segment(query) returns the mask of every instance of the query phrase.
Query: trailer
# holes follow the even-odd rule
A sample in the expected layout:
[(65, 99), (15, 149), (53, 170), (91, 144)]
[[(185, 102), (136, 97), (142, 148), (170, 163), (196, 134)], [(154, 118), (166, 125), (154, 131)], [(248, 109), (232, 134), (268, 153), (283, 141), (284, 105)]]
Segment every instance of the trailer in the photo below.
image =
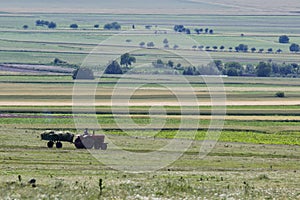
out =
[(48, 131), (46, 131), (41, 134), (41, 139), (49, 142), (47, 144), (48, 148), (53, 148), (54, 144), (56, 145), (56, 148), (62, 148), (62, 142), (68, 142), (73, 143), (74, 136), (75, 135), (69, 132), (56, 132), (52, 130)]
[(68, 142), (74, 144), (77, 149), (93, 149), (91, 148), (105, 150), (107, 149), (107, 143), (104, 142), (105, 138), (105, 135), (96, 135), (95, 133), (91, 134), (89, 134), (87, 128), (82, 135), (77, 135), (75, 141), (74, 140), (75, 135), (73, 133), (69, 132), (59, 132), (51, 130), (43, 132), (41, 135), (41, 139), (47, 141), (48, 141), (47, 146), (49, 148), (53, 148), (54, 144), (56, 145), (56, 148), (62, 148), (62, 142)]

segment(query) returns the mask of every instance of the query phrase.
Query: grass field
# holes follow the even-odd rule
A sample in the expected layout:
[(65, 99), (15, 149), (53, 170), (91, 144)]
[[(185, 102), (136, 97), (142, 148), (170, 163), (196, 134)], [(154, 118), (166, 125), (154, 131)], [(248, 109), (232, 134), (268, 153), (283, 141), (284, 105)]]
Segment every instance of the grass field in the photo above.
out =
[[(101, 28), (108, 20), (119, 21), (123, 26), (123, 30), (130, 30), (132, 24), (135, 24), (137, 30), (144, 30), (144, 25), (157, 25), (158, 29), (167, 30), (172, 30), (174, 24), (184, 24), (192, 30), (197, 27), (214, 29), (215, 35), (192, 35), (191, 38), (195, 40), (199, 45), (210, 46), (225, 46), (225, 51), (215, 52), (210, 52), (212, 59), (221, 59), (225, 61), (239, 61), (245, 63), (252, 63), (258, 60), (262, 60), (267, 61), (271, 59), (277, 62), (297, 62), (297, 55), (289, 54), (289, 44), (278, 44), (278, 36), (285, 34), (289, 35), (292, 43), (299, 43), (300, 32), (294, 24), (299, 23), (300, 16), (222, 16), (172, 15), (118, 15), (96, 14), (84, 15), (79, 13), (77, 17), (70, 14), (59, 14), (55, 15), (45, 14), (26, 16), (10, 16), (0, 17), (1, 28), (0, 47), (1, 62), (28, 63), (36, 63), (49, 64), (56, 58), (60, 58), (70, 63), (80, 65), (84, 59), (97, 45), (111, 36), (115, 32), (105, 31), (93, 28), (94, 24), (99, 24)], [(242, 43), (247, 44), (250, 48), (255, 47), (257, 50), (263, 48), (266, 52), (268, 48), (272, 48), (274, 52), (278, 49), (283, 50), (283, 54), (249, 53), (248, 54), (228, 52), (228, 48), (237, 46)], [(34, 23), (38, 19), (46, 19), (55, 21), (58, 25), (57, 30), (47, 30), (46, 28), (36, 27)], [(149, 42), (149, 36), (140, 36), (129, 44), (138, 47), (141, 41)], [(73, 23), (79, 23), (79, 30), (70, 30), (69, 25)], [(179, 44), (180, 48), (192, 50), (192, 45), (188, 44)], [(29, 30), (22, 30), (23, 24), (29, 24)], [(124, 41), (129, 38), (124, 37)], [(239, 36), (243, 33), (244, 37)], [(171, 37), (167, 34), (166, 38)]]
[[(170, 7), (164, 14), (155, 14), (155, 7), (149, 15), (133, 14), (118, 14), (114, 11), (109, 14), (90, 14), (40, 13), (0, 13), (0, 63), (39, 64), (52, 64), (55, 57), (73, 64), (90, 66), (97, 70), (95, 81), (73, 81), (71, 75), (64, 74), (30, 73), (23, 71), (0, 71), (0, 199), (275, 199), (300, 199), (299, 173), (300, 149), (300, 85), (299, 78), (276, 78), (176, 76), (172, 72), (159, 74), (161, 69), (149, 70), (149, 74), (102, 75), (103, 66), (126, 49), (137, 57), (136, 72), (148, 72), (146, 63), (150, 63), (160, 58), (166, 62), (171, 59), (186, 66), (199, 58), (199, 51), (192, 50), (192, 44), (208, 46), (226, 46), (224, 51), (201, 53), (200, 61), (206, 63), (216, 59), (254, 64), (260, 61), (289, 62), (299, 63), (299, 55), (289, 52), (289, 44), (278, 44), (279, 35), (287, 34), (293, 42), (300, 43), (299, 15), (286, 15), (292, 10), (288, 5), (277, 11), (278, 1), (274, 2), (273, 12), (283, 15), (273, 15), (245, 1), (223, 4), (219, 1), (211, 2), (205, 1), (189, 1), (190, 14), (173, 14)], [(47, 142), (40, 139), (40, 134), (46, 130), (70, 131), (76, 134), (82, 134), (84, 128), (95, 130), (96, 134), (105, 134), (108, 147), (106, 151), (76, 149), (72, 143), (64, 143), (62, 149), (47, 149)], [(151, 163), (151, 159), (137, 163), (149, 169), (157, 164), (159, 166), (166, 156), (172, 158), (180, 155), (177, 159), (162, 166), (156, 172), (130, 173), (119, 169), (137, 169), (129, 155), (124, 157), (124, 153), (146, 156), (159, 151), (159, 157)], [(175, 24), (183, 24), (190, 28), (214, 28), (214, 34), (191, 35), (187, 38), (179, 36), (170, 31)], [(243, 53), (229, 52), (227, 48), (236, 46), (242, 43), (258, 48), (282, 49), (284, 53)], [(117, 32), (102, 30), (103, 24), (117, 20), (127, 32), (117, 36)], [(54, 30), (34, 26), (37, 19), (55, 21), (58, 27)], [(164, 37), (169, 39), (171, 45), (178, 44), (180, 49), (169, 52), (161, 49)], [(193, 14), (198, 5), (210, 14), (212, 8), (224, 10), (217, 15)], [(147, 42), (154, 41), (156, 49), (137, 49), (141, 41)], [(233, 10), (246, 8), (244, 15), (228, 15)], [(156, 29), (166, 30), (168, 34), (153, 34)], [(68, 27), (73, 23), (77, 23), (80, 29), (72, 30)], [(145, 25), (153, 25), (152, 30), (145, 33)], [(275, 97), (277, 92), (284, 92), (285, 98)], [(187, 5), (187, 1), (176, 1), (176, 5)], [(181, 147), (187, 143), (192, 143), (184, 152)], [(136, 27), (134, 34), (130, 31), (133, 23)], [(94, 24), (100, 24), (100, 29), (93, 29)], [(27, 183), (31, 179), (36, 179), (36, 184)], [(161, 1), (162, 8), (170, 1)], [(103, 6), (111, 6), (111, 2), (106, 2)], [(25, 24), (30, 27), (26, 30), (22, 28)], [(168, 149), (168, 144), (177, 144)], [(262, 15), (245, 14), (254, 12)], [(31, 8), (24, 6), (24, 12)], [(207, 150), (206, 157), (200, 157)], [(142, 5), (140, 1), (135, 6)]]
[[(158, 84), (166, 83), (172, 91), (187, 87), (184, 83), (172, 82), (171, 76), (157, 81), (156, 85), (147, 85), (135, 93), (131, 100), (133, 105), (129, 107), (129, 114), (126, 106), (96, 106), (96, 114), (90, 113), (89, 107), (81, 107), (75, 117), (86, 122), (96, 117), (101, 129), (93, 124), (85, 125), (95, 129), (97, 133), (105, 133), (110, 142), (127, 151), (139, 153), (154, 151), (175, 139), (184, 139), (196, 130), (193, 144), (179, 159), (158, 171), (144, 174), (132, 174), (115, 170), (95, 158), (87, 150), (75, 150), (72, 144), (64, 144), (63, 150), (47, 149), (46, 143), (40, 140), (39, 135), (42, 131), (48, 129), (77, 131), (71, 107), (66, 105), (56, 106), (62, 103), (72, 101), (73, 80), (67, 76), (14, 76), (0, 76), (1, 94), (1, 149), (1, 198), (59, 198), (92, 199), (99, 198), (112, 199), (171, 198), (175, 196), (191, 199), (202, 198), (216, 199), (229, 198), (257, 198), (261, 199), (272, 198), (299, 198), (300, 193), (298, 183), (300, 134), (299, 133), (300, 110), (297, 102), (299, 82), (295, 79), (263, 78), (223, 78), (228, 103), (237, 101), (242, 104), (227, 106), (224, 127), (216, 147), (204, 159), (200, 159), (198, 152), (207, 134), (207, 130), (211, 121), (212, 106), (199, 106), (200, 116), (198, 115), (194, 106), (164, 106), (166, 115), (160, 112), (161, 107), (157, 107), (157, 113), (149, 115), (150, 106), (135, 106), (138, 102), (146, 102), (150, 105), (156, 102), (173, 102), (174, 97)], [(120, 77), (112, 76), (100, 79), (96, 93), (96, 100), (102, 104), (110, 101), (112, 90)], [(209, 101), (208, 89), (200, 77), (189, 77), (192, 86), (196, 91), (198, 99)], [(143, 81), (141, 77), (130, 76), (122, 83), (125, 90)], [(181, 129), (181, 136), (177, 137), (177, 131), (182, 119), (189, 120), (189, 129)], [(283, 99), (274, 97), (275, 91), (285, 90), (287, 97)], [(109, 146), (108, 155), (117, 157), (119, 150)], [(34, 187), (26, 182), (33, 177), (38, 181)], [(153, 120), (164, 121), (163, 129), (159, 128), (159, 124), (153, 124)], [(126, 124), (127, 129), (120, 130), (115, 120), (122, 124)], [(103, 181), (105, 187), (100, 192), (99, 179)], [(23, 106), (24, 101), (31, 105), (45, 104), (42, 106)], [(287, 106), (287, 102), (296, 100), (294, 104)], [(268, 99), (269, 105), (260, 105)], [(5, 102), (12, 102), (11, 106), (5, 106)], [(277, 105), (278, 101), (284, 101), (283, 105)], [(249, 101), (258, 105), (247, 105)], [(21, 175), (21, 182), (17, 179)]]

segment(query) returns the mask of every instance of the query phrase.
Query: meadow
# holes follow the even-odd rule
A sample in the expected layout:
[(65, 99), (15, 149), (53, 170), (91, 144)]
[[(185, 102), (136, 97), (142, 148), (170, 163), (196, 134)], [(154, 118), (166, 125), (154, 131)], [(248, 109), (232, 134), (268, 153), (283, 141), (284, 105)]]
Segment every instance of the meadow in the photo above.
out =
[[(88, 81), (74, 81), (70, 75), (65, 75), (0, 71), (0, 199), (179, 199), (300, 199), (299, 185), (300, 135), (299, 78), (212, 77), (186, 76), (181, 79), (174, 75), (156, 74), (102, 75), (100, 70), (96, 74), (96, 80)], [(116, 21), (120, 22), (124, 30), (130, 30), (133, 23), (139, 33), (143, 33), (146, 25), (152, 25), (154, 29), (171, 30), (175, 24), (183, 24), (192, 29), (199, 27), (214, 29), (215, 34), (189, 35), (194, 42), (206, 46), (223, 45), (227, 47), (225, 51), (209, 52), (209, 60), (237, 61), (246, 64), (262, 61), (287, 62), (299, 62), (298, 54), (288, 52), (289, 44), (278, 44), (278, 36), (285, 34), (290, 36), (291, 42), (300, 43), (299, 16), (257, 16), (154, 14), (149, 15), (127, 14), (55, 14), (34, 13), (30, 14), (12, 14), (0, 15), (0, 63), (35, 64), (52, 64), (55, 57), (72, 64), (81, 65), (92, 50), (110, 50), (107, 57), (120, 55), (113, 51), (123, 47), (134, 49), (139, 46), (139, 42), (153, 40), (157, 46), (163, 45), (161, 37), (150, 37), (146, 34), (122, 35), (112, 44), (97, 49), (98, 44), (109, 39), (115, 32), (101, 29), (105, 23)], [(109, 142), (107, 151), (99, 151), (100, 155), (122, 160), (121, 164), (108, 165), (94, 154), (95, 150), (76, 149), (72, 143), (64, 143), (62, 149), (48, 149), (45, 141), (40, 140), (40, 134), (46, 130), (70, 131), (76, 134), (82, 134), (84, 128), (95, 130), (96, 134), (104, 134)], [(160, 150), (161, 154), (172, 156), (180, 152), (180, 147), (167, 151), (160, 149), (173, 141), (190, 141), (191, 145), (176, 161), (172, 162), (156, 171), (140, 173), (131, 173), (117, 170), (122, 164), (126, 166), (132, 163), (125, 157), (121, 157), (122, 151), (141, 154)], [(138, 61), (136, 65), (154, 61), (159, 58), (181, 60), (156, 48), (151, 52), (146, 49), (134, 52)], [(282, 49), (284, 53), (245, 53), (229, 52), (227, 48), (239, 45), (244, 42), (248, 47)], [(209, 135), (218, 137), (218, 141), (208, 154), (202, 159), (198, 153), (209, 139)], [(58, 26), (54, 31), (34, 25), (38, 18), (56, 22)], [(185, 55), (195, 57), (197, 50), (193, 50), (191, 45), (183, 40), (177, 42)], [(74, 98), (88, 103), (95, 99), (92, 105), (74, 105)], [(94, 55), (99, 57), (97, 61), (106, 63), (100, 51)], [(78, 23), (79, 29), (75, 30), (68, 28), (71, 23)], [(285, 98), (276, 97), (276, 92), (284, 92)], [(214, 105), (212, 101), (214, 96), (220, 104)], [(37, 183), (31, 184), (27, 182), (31, 179), (35, 179)], [(23, 24), (30, 26), (26, 31), (22, 29)], [(93, 29), (94, 24), (100, 24), (100, 29)], [(177, 36), (167, 34), (170, 40)], [(126, 42), (129, 37), (132, 41)]]

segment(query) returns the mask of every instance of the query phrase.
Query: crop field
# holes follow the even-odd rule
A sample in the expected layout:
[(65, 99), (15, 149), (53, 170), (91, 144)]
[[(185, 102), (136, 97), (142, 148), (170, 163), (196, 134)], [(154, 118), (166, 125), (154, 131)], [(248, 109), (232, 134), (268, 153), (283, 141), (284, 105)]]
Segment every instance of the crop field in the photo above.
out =
[[(89, 199), (102, 198), (109, 199), (170, 198), (176, 197), (193, 199), (205, 197), (210, 199), (235, 198), (263, 199), (270, 198), (299, 198), (299, 188), (300, 130), (300, 111), (298, 103), (299, 85), (298, 79), (262, 78), (223, 78), (227, 99), (227, 104), (224, 125), (216, 146), (204, 159), (200, 158), (198, 153), (211, 122), (212, 110), (221, 108), (214, 108), (210, 105), (200, 105), (204, 102), (209, 102), (209, 92), (205, 82), (197, 77), (188, 77), (189, 81), (196, 92), (199, 103), (200, 116), (196, 111), (196, 106), (176, 106), (176, 97), (158, 84), (167, 83), (171, 92), (188, 86), (182, 83), (172, 83), (171, 79), (157, 80), (156, 85), (146, 85), (138, 90), (131, 98), (129, 108), (123, 105), (110, 106), (113, 90), (120, 76), (102, 77), (97, 84), (95, 113), (91, 112), (89, 107), (83, 106), (76, 109), (78, 113), (74, 115), (71, 104), (74, 82), (69, 76), (21, 75), (0, 76), (1, 92), (0, 106), (1, 135), (1, 198), (36, 198)], [(129, 152), (139, 153), (157, 150), (175, 139), (188, 139), (191, 133), (195, 133), (194, 141), (187, 151), (176, 161), (155, 172), (140, 174), (133, 174), (115, 170), (94, 157), (86, 150), (76, 150), (72, 144), (65, 143), (62, 150), (47, 148), (45, 142), (40, 140), (39, 135), (45, 130), (67, 130), (80, 133), (73, 118), (87, 120), (96, 118), (99, 125), (85, 124), (98, 133), (106, 134), (110, 142)], [(131, 76), (122, 85), (125, 89), (139, 85), (140, 77)], [(178, 136), (177, 132), (182, 120), (188, 120), (188, 129), (182, 128), (182, 134)], [(119, 150), (109, 146), (109, 155), (117, 157)], [(282, 99), (274, 96), (277, 91), (286, 91), (286, 98)], [(34, 187), (26, 182), (33, 177), (37, 182)], [(152, 122), (164, 121), (162, 129)], [(105, 187), (100, 191), (99, 182), (101, 178)], [(126, 124), (126, 129), (120, 129), (120, 124)], [(160, 112), (164, 103), (165, 114)], [(80, 84), (90, 84), (88, 81)], [(17, 179), (20, 174), (21, 180)]]
[[(188, 1), (190, 14), (173, 13), (172, 6), (186, 4), (185, 0), (180, 0), (166, 10), (165, 14), (158, 14), (155, 9), (148, 14), (140, 14), (127, 10), (128, 14), (113, 11), (97, 12), (88, 7), (89, 13), (32, 13), (26, 12), (30, 4), (24, 6), (24, 13), (0, 13), (0, 199), (215, 199), (300, 199), (300, 79), (271, 77), (181, 76), (169, 70), (157, 68), (149, 69), (156, 60), (161, 59), (165, 62), (170, 60), (188, 67), (195, 59), (205, 63), (216, 60), (240, 62), (244, 65), (257, 63), (261, 61), (280, 63), (299, 63), (299, 54), (289, 52), (291, 42), (300, 44), (299, 15), (292, 15), (293, 9), (288, 5), (270, 15), (262, 9), (243, 0), (232, 5), (228, 0), (210, 2), (205, 0)], [(107, 151), (99, 150), (76, 149), (73, 143), (63, 142), (63, 148), (47, 148), (47, 141), (41, 140), (41, 133), (48, 130), (69, 131), (75, 134), (82, 134), (85, 128), (96, 134), (105, 134), (108, 147)], [(136, 57), (137, 62), (133, 64), (134, 73), (119, 75), (103, 75), (104, 68), (112, 59), (119, 58), (124, 49)], [(95, 80), (73, 80), (72, 75), (75, 65), (91, 67), (95, 72)], [(263, 53), (235, 52), (234, 47), (245, 43), (249, 48), (264, 49)], [(192, 35), (181, 35), (173, 31), (173, 26), (181, 23), (192, 30)], [(35, 21), (40, 19), (57, 22), (56, 30), (34, 25)], [(103, 25), (115, 21), (119, 22), (124, 32), (118, 35), (118, 31), (104, 30)], [(195, 34), (194, 28), (214, 29), (214, 34)], [(289, 44), (278, 43), (278, 37), (286, 34), (291, 39)], [(155, 42), (155, 48), (140, 48), (140, 42)], [(169, 39), (171, 51), (164, 49), (163, 38)], [(245, 7), (244, 15), (227, 14)], [(194, 14), (193, 7), (202, 6), (203, 14)], [(210, 51), (199, 50), (199, 45), (210, 46)], [(67, 62), (59, 66), (54, 63), (55, 58)], [(212, 9), (220, 10), (219, 15), (212, 15)], [(161, 1), (161, 7), (166, 6), (170, 0)], [(78, 24), (78, 29), (69, 28), (72, 23)], [(139, 164), (146, 169), (139, 174)], [(273, 48), (273, 53), (267, 53), (267, 48)], [(145, 25), (151, 25), (151, 29), (146, 31)], [(278, 92), (284, 93), (284, 97), (278, 97)], [(129, 156), (136, 155), (137, 162)], [(283, 53), (274, 53), (280, 48)], [(281, 4), (277, 0), (273, 6)], [(213, 50), (213, 46), (219, 46), (217, 50)], [(179, 49), (171, 48), (177, 44)], [(144, 158), (154, 155), (150, 160)], [(110, 7), (112, 2), (105, 2)], [(96, 23), (100, 28), (93, 28)], [(225, 50), (219, 49), (222, 44)], [(22, 27), (28, 25), (27, 30)]]

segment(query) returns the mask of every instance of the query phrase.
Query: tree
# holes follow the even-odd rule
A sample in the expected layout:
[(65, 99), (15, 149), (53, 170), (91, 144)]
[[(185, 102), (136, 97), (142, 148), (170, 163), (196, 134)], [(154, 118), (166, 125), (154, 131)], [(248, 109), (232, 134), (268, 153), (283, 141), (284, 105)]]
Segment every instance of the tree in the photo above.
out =
[(203, 50), (204, 49), (204, 45), (202, 45), (198, 46), (199, 51), (200, 50)]
[(243, 67), (240, 63), (236, 62), (230, 62), (225, 64), (225, 69), (224, 71), (225, 75), (232, 76), (238, 76), (242, 75), (243, 71)]
[(197, 69), (193, 66), (188, 66), (190, 67), (185, 68), (183, 72), (183, 75), (198, 75)]
[(272, 53), (273, 51), (272, 47), (271, 49), (270, 47), (268, 50), (268, 53)]
[(37, 20), (36, 22), (36, 26), (48, 26), (49, 25), (49, 21), (41, 20)]
[(209, 29), (209, 34), (213, 34), (214, 32), (215, 31), (211, 29), (210, 31)]
[(133, 65), (131, 64), (136, 62), (136, 58), (132, 56), (128, 53), (126, 53), (122, 55), (121, 58), (120, 64), (123, 65), (125, 65), (127, 67)]
[(120, 30), (121, 29), (121, 25), (117, 22), (112, 22), (114, 23), (109, 23), (104, 25), (104, 29), (107, 30)]
[(295, 53), (300, 51), (300, 48), (298, 44), (293, 43), (293, 44), (290, 45), (290, 50), (291, 52), (295, 52)]
[(289, 43), (289, 39), (290, 40), (288, 36), (284, 35), (283, 35), (279, 37), (279, 43)]
[(218, 47), (217, 46), (213, 46), (214, 51), (217, 51)]
[(197, 46), (198, 45), (193, 45), (192, 48), (194, 50), (196, 50)]
[(238, 70), (234, 68), (229, 68), (228, 70), (227, 68), (226, 75), (231, 76), (238, 76)]
[(55, 22), (51, 22), (48, 24), (48, 28), (51, 29), (55, 29), (57, 25), (56, 24)]
[(142, 49), (145, 45), (145, 42), (140, 42), (139, 44)]
[(240, 51), (243, 52), (247, 52), (248, 50), (248, 45), (243, 44), (239, 44), (238, 48), (237, 46), (236, 49), (239, 53)]
[(233, 49), (233, 48), (234, 47), (230, 47), (228, 48), (231, 53)]
[(272, 69), (270, 64), (269, 63), (261, 62), (256, 66), (256, 73), (258, 77), (269, 77), (271, 73), (271, 69)]
[(264, 49), (262, 47), (260, 50), (259, 48), (259, 53), (263, 53)]
[(72, 24), (71, 23), (70, 28), (77, 29), (78, 27), (78, 25), (76, 24)]
[(222, 50), (222, 51), (226, 48), (223, 46), (224, 45), (220, 46), (220, 50)]
[(178, 49), (179, 47), (176, 43), (173, 47), (174, 50)]
[(95, 24), (94, 27), (95, 28), (99, 28), (99, 24)]
[(276, 53), (282, 53), (282, 50), (281, 49), (277, 49)]
[(280, 92), (276, 92), (275, 95), (276, 97), (283, 98), (285, 97), (285, 93), (281, 91)]
[(163, 41), (164, 44), (168, 44), (169, 42), (167, 38), (166, 37)]
[(198, 34), (202, 33), (201, 32), (200, 29), (196, 28), (193, 30)]
[(24, 30), (28, 29), (28, 25), (23, 25), (23, 29), (26, 29)]
[(154, 47), (155, 46), (154, 42), (148, 42), (147, 45), (148, 48)]
[(191, 34), (191, 33), (190, 29), (186, 29), (185, 32), (187, 34)]
[(175, 30), (173, 31), (180, 32), (185, 32), (186, 31), (186, 27), (185, 29), (184, 25), (175, 25), (173, 29)]
[(251, 47), (251, 51), (253, 54), (256, 50), (256, 48), (254, 46), (252, 49)]
[(205, 28), (205, 33), (207, 34), (209, 30), (208, 28)]
[(82, 67), (83, 68), (79, 68), (74, 71), (72, 77), (75, 80), (76, 79), (89, 80), (93, 80), (94, 78), (94, 74), (92, 70), (91, 69)]
[(113, 61), (109, 64), (105, 70), (105, 72), (103, 73), (108, 74), (123, 74), (123, 72), (120, 65), (117, 61), (113, 60), (115, 61)]
[(173, 68), (174, 66), (174, 62), (171, 60), (169, 60), (167, 64), (169, 67)]
[(223, 70), (223, 66), (224, 68), (223, 64), (224, 63), (220, 60), (214, 60), (214, 64), (221, 73)]

